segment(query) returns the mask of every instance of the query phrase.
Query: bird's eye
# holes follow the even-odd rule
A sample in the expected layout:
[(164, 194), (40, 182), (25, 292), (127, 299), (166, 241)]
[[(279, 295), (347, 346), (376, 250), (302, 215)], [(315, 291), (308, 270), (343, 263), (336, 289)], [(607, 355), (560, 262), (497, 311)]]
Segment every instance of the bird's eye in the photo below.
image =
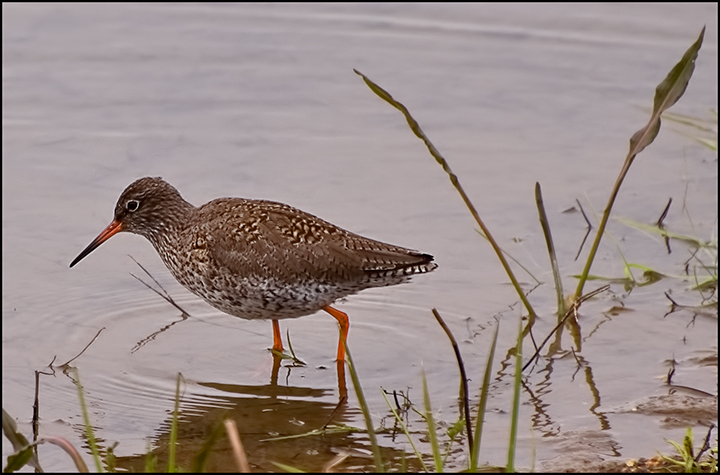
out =
[(126, 204), (126, 208), (128, 212), (133, 212), (138, 210), (140, 204), (138, 200), (128, 200)]

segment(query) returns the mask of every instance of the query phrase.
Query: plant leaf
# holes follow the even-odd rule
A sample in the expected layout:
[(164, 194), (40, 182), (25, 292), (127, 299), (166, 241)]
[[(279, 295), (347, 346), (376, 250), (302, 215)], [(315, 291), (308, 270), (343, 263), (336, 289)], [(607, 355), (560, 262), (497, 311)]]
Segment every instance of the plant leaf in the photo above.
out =
[(662, 82), (656, 88), (653, 111), (649, 123), (633, 135), (630, 141), (630, 155), (636, 155), (653, 142), (659, 131), (661, 123), (660, 116), (680, 99), (686, 90), (695, 68), (695, 62), (704, 38), (705, 28), (704, 26), (698, 38), (685, 53), (683, 57), (673, 68)]

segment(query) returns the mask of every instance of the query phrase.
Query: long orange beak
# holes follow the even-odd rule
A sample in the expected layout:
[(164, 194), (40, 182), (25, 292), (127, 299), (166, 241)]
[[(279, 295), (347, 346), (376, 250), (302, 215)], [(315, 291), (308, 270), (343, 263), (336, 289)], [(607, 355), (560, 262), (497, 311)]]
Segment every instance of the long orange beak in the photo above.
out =
[(69, 267), (71, 268), (107, 240), (114, 235), (121, 231), (123, 226), (121, 221), (113, 220), (108, 227), (103, 230), (71, 263)]

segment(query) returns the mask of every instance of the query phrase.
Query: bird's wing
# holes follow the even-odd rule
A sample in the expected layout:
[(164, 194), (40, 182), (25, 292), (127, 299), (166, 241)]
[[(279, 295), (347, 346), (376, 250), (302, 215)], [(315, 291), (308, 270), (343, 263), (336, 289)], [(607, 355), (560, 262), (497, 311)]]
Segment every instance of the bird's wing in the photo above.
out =
[(217, 217), (213, 226), (225, 228), (226, 232), (216, 233), (208, 244), (209, 257), (233, 273), (283, 279), (291, 276), (298, 280), (310, 279), (323, 282), (354, 281), (365, 279), (370, 274), (378, 274), (406, 270), (405, 275), (433, 270), (432, 256), (403, 248), (368, 239), (344, 230), (315, 216), (279, 203), (264, 201), (240, 200), (228, 203), (227, 212)]

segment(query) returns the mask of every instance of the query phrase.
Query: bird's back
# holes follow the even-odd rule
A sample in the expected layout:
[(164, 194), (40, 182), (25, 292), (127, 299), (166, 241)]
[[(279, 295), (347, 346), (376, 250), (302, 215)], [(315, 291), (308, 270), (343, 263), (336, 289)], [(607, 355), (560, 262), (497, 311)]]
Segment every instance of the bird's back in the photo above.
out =
[(367, 288), (398, 284), (407, 281), (412, 274), (429, 272), (437, 267), (430, 255), (363, 237), (340, 228), (315, 216), (284, 204), (270, 201), (235, 198), (220, 198), (212, 201), (196, 209), (183, 231), (175, 236), (180, 242), (174, 245), (186, 250), (174, 256), (161, 256), (177, 279), (189, 289), (223, 311), (244, 318), (291, 318), (312, 313), (341, 298)]

